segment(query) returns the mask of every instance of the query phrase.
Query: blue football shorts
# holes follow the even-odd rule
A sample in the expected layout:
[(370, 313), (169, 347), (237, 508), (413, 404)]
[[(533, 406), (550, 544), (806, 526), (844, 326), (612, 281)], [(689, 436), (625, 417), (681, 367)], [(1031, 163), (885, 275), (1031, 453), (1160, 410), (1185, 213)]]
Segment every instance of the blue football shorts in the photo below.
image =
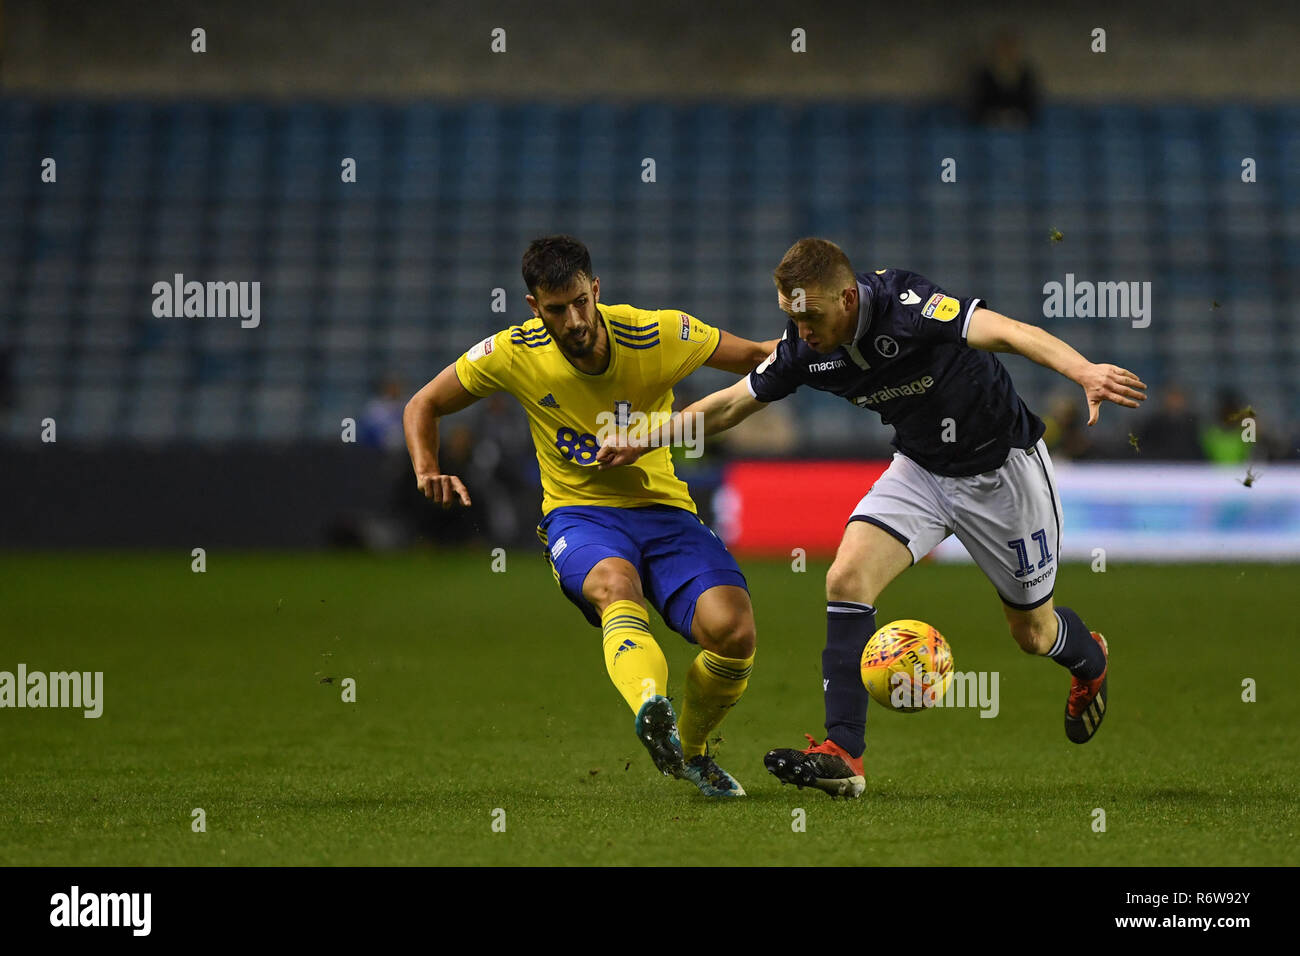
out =
[(693, 643), (691, 628), (698, 597), (713, 586), (730, 585), (747, 589), (745, 578), (721, 540), (692, 512), (670, 505), (652, 505), (633, 508), (590, 506), (566, 506), (553, 509), (538, 526), (538, 535), (547, 549), (548, 558), (563, 593), (581, 609), (592, 626), (601, 627), (600, 614), (582, 594), (583, 583), (595, 564), (611, 556), (626, 559), (638, 572), (644, 594), (669, 627)]

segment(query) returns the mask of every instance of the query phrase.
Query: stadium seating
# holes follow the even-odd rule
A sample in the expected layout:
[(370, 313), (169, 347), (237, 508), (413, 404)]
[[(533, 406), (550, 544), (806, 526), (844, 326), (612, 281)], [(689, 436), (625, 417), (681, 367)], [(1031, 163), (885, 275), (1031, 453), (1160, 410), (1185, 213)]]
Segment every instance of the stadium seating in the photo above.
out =
[[(650, 105), (422, 104), (374, 106), (42, 102), (9, 97), (0, 101), (0, 352), (8, 357), (12, 407), (0, 410), (0, 436), (28, 440), (46, 415), (85, 440), (194, 441), (337, 440), (340, 419), (358, 414), (381, 380), (395, 375), (412, 391), (484, 334), (527, 315), (517, 263), (534, 235), (569, 230), (590, 244), (607, 301), (682, 308), (746, 336), (769, 339), (782, 329), (768, 274), (784, 250), (799, 235), (822, 234), (839, 240), (862, 270), (892, 265), (923, 272), (958, 294), (981, 293), (1000, 311), (1045, 325), (1091, 356), (1135, 367), (1152, 386), (1179, 381), (1206, 414), (1219, 387), (1236, 387), (1273, 422), (1300, 422), (1300, 326), (1294, 310), (1300, 266), (1300, 127), (1296, 107), (1050, 106), (1035, 129), (1015, 133), (971, 128), (950, 107), (863, 103)], [(1044, 318), (1042, 285), (1068, 273), (1081, 280), (1152, 283), (1152, 322), (1142, 330), (1125, 318)], [(155, 318), (151, 288), (177, 273), (199, 281), (259, 281), (261, 324), (245, 330), (236, 318)], [(861, 435), (863, 416), (825, 397), (795, 404), (810, 443), (834, 447)], [(1013, 366), (1022, 392), (1035, 408), (1062, 385), (1051, 373), (1023, 363)], [(42, 158), (57, 160), (57, 183), (40, 181)], [(1241, 182), (1241, 161), (1256, 159), (1258, 182)], [(356, 183), (340, 181), (343, 158), (357, 160)], [(956, 159), (957, 182), (941, 182), (941, 162)], [(506, 290), (508, 313), (490, 309), (495, 288)], [(1117, 435), (1129, 425), (1111, 414), (1102, 425)], [(700, 387), (724, 384), (728, 376), (708, 372)]]

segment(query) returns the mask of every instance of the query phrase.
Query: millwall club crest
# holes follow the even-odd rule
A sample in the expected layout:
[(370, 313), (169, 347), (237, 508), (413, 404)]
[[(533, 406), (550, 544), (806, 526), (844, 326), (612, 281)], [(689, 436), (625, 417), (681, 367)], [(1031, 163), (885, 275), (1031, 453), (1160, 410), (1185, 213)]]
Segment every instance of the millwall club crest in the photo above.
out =
[(878, 335), (874, 341), (874, 345), (877, 352), (886, 359), (895, 357), (899, 351), (899, 347), (896, 341), (888, 335)]

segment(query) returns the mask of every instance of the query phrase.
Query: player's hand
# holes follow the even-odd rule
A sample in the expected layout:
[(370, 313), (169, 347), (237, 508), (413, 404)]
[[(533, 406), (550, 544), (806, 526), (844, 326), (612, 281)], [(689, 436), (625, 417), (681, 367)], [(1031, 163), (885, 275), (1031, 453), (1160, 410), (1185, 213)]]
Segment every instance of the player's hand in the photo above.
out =
[(450, 508), (458, 502), (467, 507), (471, 505), (471, 500), (466, 488), (458, 477), (451, 475), (424, 473), (417, 476), (418, 488), (423, 495), (445, 508)]
[(1089, 427), (1097, 422), (1101, 403), (1106, 400), (1125, 407), (1136, 408), (1146, 399), (1145, 391), (1147, 387), (1134, 373), (1113, 365), (1092, 364), (1085, 371), (1079, 382), (1084, 389), (1089, 409)]
[(607, 440), (596, 453), (596, 462), (598, 470), (603, 470), (633, 463), (645, 452), (646, 448), (623, 444), (620, 444), (613, 440)]

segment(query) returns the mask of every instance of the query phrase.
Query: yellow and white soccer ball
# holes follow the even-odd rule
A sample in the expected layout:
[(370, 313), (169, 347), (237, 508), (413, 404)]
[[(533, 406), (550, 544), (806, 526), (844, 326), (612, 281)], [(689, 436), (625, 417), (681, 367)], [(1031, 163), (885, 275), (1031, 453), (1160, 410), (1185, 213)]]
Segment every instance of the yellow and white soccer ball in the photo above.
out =
[(953, 657), (949, 644), (937, 629), (926, 623), (914, 620), (898, 620), (879, 628), (866, 645), (861, 660), (862, 679), (873, 700), (891, 711), (910, 713), (931, 708), (944, 697), (953, 680)]

